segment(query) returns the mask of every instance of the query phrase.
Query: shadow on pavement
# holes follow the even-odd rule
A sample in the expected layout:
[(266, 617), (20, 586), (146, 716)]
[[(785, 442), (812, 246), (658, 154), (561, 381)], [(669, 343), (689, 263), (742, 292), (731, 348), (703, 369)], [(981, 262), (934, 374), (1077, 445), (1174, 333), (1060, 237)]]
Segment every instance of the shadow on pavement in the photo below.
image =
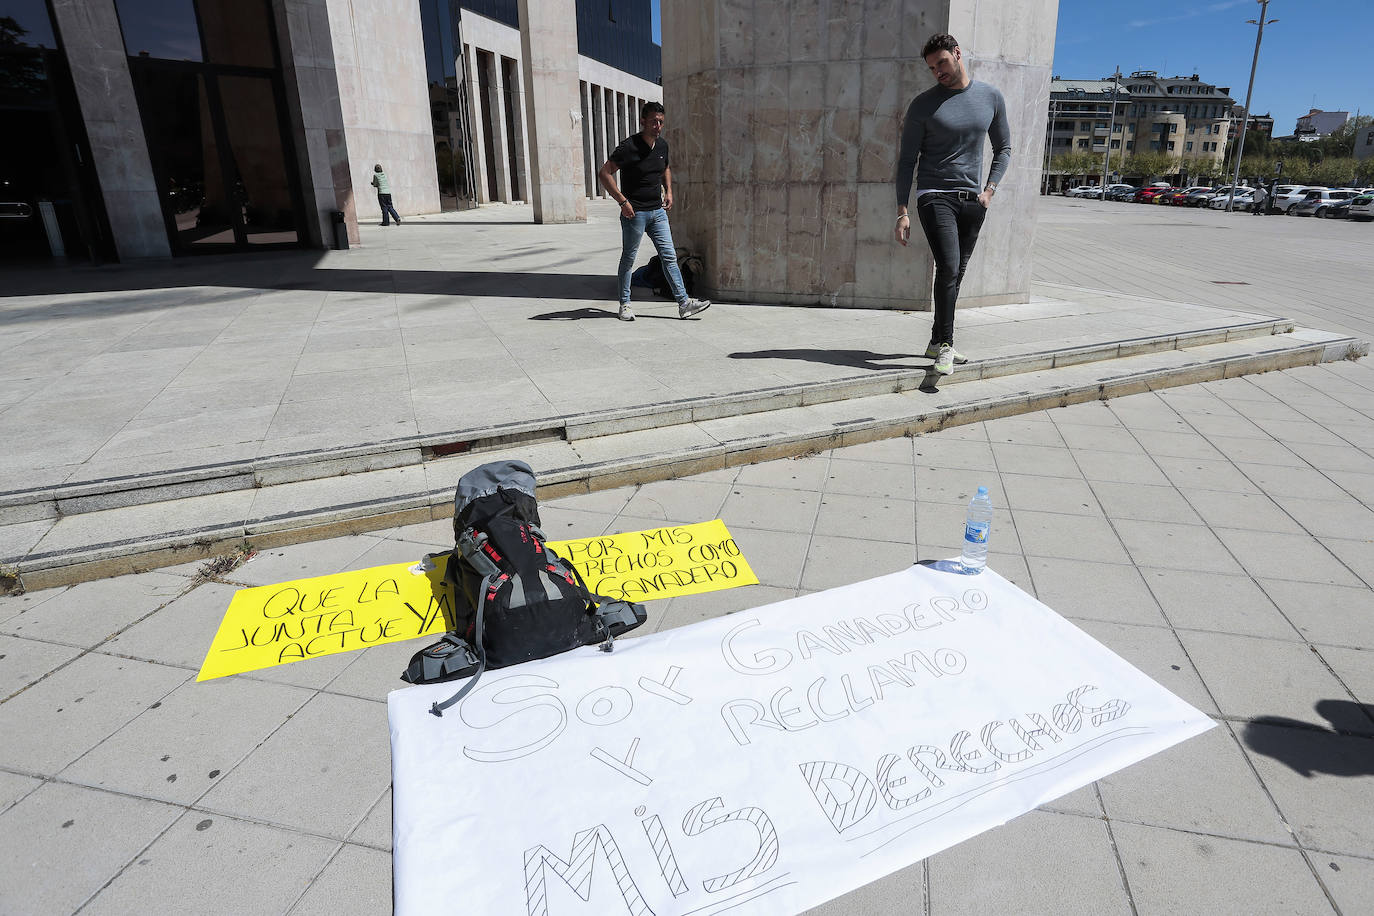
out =
[[(619, 320), (617, 311), (609, 309), (601, 309), (589, 307), (568, 310), (543, 313), (531, 316), (528, 320), (550, 321), (555, 320), (575, 320), (609, 318)], [(651, 319), (671, 320), (675, 321), (682, 320), (677, 314), (656, 314), (639, 310), (643, 307), (652, 307), (658, 305), (674, 305), (670, 302), (662, 303), (635, 303), (636, 320)]]
[(1279, 761), (1308, 778), (1318, 773), (1340, 776), (1357, 776), (1374, 775), (1374, 740), (1368, 736), (1374, 731), (1374, 707), (1347, 700), (1322, 700), (1315, 704), (1316, 711), (1334, 727), (1327, 729), (1299, 720), (1275, 716), (1258, 717), (1245, 725), (1242, 736), (1246, 746), (1255, 752)]
[[(117, 312), (135, 312), (175, 304), (157, 293), (194, 287), (400, 294), (435, 294), (492, 297), (600, 300), (614, 299), (614, 275), (499, 271), (451, 271), (333, 267), (322, 261), (327, 252), (303, 251), (181, 259), (149, 265), (116, 265), (71, 267), (64, 269), (17, 267), (0, 268), (0, 301), (17, 296), (134, 292), (141, 294), (118, 304)], [(0, 309), (0, 323), (59, 317), (67, 308), (86, 315), (91, 303), (49, 303)]]
[(907, 353), (884, 354), (866, 350), (843, 350), (803, 349), (799, 348), (735, 352), (727, 355), (733, 359), (789, 359), (810, 361), (834, 365), (876, 370), (895, 369), (917, 369), (926, 367), (914, 365), (899, 365), (883, 364), (878, 361), (921, 358), (919, 354)]

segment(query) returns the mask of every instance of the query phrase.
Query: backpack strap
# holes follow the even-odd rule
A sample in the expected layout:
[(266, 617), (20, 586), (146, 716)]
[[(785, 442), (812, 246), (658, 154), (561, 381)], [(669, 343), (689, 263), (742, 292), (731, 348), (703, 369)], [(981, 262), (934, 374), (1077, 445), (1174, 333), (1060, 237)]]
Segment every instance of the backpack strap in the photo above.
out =
[(441, 703), (437, 702), (433, 703), (430, 712), (437, 717), (442, 717), (442, 711), (454, 705), (473, 690), (485, 669), (487, 660), (483, 639), (483, 626), (485, 602), (495, 576), (489, 573), (482, 581), (475, 621), (475, 647), (479, 662), (478, 669), (461, 689), (448, 699)]

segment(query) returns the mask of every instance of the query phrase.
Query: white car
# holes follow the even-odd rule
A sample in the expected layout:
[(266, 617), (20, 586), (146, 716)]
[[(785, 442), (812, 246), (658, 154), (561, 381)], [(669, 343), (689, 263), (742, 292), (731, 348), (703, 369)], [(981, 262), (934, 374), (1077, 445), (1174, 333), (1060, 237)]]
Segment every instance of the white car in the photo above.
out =
[(1304, 199), (1308, 190), (1321, 190), (1312, 186), (1292, 185), (1279, 185), (1274, 190), (1273, 198), (1269, 203), (1267, 209), (1272, 212), (1286, 213)]
[[(1234, 209), (1238, 211), (1243, 210), (1249, 211), (1254, 202), (1254, 193), (1252, 189), (1246, 188), (1237, 190), (1234, 196)], [(1228, 202), (1232, 200), (1231, 195), (1228, 193), (1215, 196), (1208, 204), (1211, 209), (1222, 210), (1227, 209)]]
[(1369, 189), (1353, 199), (1348, 211), (1348, 218), (1353, 221), (1361, 221), (1374, 220), (1374, 189)]
[(1068, 197), (1095, 197), (1100, 196), (1101, 190), (1098, 186), (1079, 186), (1065, 191), (1064, 195)]

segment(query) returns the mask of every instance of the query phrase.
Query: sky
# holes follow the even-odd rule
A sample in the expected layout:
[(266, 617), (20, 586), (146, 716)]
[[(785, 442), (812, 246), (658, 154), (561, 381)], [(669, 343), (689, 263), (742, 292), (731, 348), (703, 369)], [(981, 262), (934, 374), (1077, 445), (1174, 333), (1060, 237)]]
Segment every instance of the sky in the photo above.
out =
[[(1245, 22), (1260, 17), (1258, 0), (1148, 0), (1123, 13), (1122, 4), (1098, 0), (1060, 0), (1053, 73), (1064, 78), (1093, 79), (1109, 76), (1118, 65), (1124, 75), (1137, 70), (1155, 70), (1165, 77), (1197, 73), (1204, 82), (1230, 89), (1231, 97), (1243, 105), (1255, 47), (1256, 27)], [(1311, 108), (1374, 115), (1374, 68), (1368, 43), (1374, 35), (1374, 0), (1270, 0), (1266, 20), (1279, 20), (1264, 27), (1250, 110), (1275, 117), (1275, 135), (1293, 134), (1296, 119)]]
[[(1137, 70), (1156, 70), (1162, 76), (1198, 74), (1204, 82), (1229, 88), (1233, 99), (1244, 104), (1257, 30), (1245, 20), (1259, 17), (1258, 0), (1154, 0), (1128, 4), (1115, 0), (1060, 0), (1053, 73), (1066, 78), (1093, 79), (1110, 75), (1118, 65), (1124, 75)], [(1314, 108), (1374, 114), (1374, 0), (1270, 0), (1266, 19), (1280, 21), (1266, 26), (1260, 51), (1251, 108), (1258, 114), (1270, 113), (1275, 119), (1275, 135), (1292, 134), (1297, 118)], [(660, 42), (659, 0), (652, 0), (654, 42)]]

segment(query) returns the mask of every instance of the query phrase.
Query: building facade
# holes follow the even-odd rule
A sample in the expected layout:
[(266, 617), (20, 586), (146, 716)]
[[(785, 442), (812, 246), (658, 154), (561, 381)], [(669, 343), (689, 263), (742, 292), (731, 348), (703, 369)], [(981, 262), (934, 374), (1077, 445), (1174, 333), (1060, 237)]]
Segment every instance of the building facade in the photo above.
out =
[(1374, 157), (1374, 126), (1366, 126), (1358, 131), (1355, 136), (1353, 150), (1353, 157), (1358, 160)]
[[(25, 137), (0, 152), (0, 238), (7, 258), (81, 257), (97, 261), (301, 247), (329, 247), (358, 239), (356, 222), (380, 218), (371, 176), (379, 163), (388, 176), (395, 205), (403, 215), (530, 199), (532, 139), (526, 123), (531, 98), (515, 0), (30, 0), (0, 0), (0, 125), (7, 137)], [(650, 0), (577, 1), (576, 66), (580, 77), (583, 190), (597, 197), (595, 171), (606, 151), (636, 129), (642, 101), (660, 99), (660, 51), (650, 38)]]
[(1227, 88), (1202, 82), (1197, 74), (1162, 78), (1154, 71), (1136, 71), (1125, 80), (1134, 100), (1126, 115), (1134, 121), (1134, 141), (1128, 150), (1164, 153), (1175, 158), (1178, 172), (1194, 175), (1215, 171), (1224, 161), (1235, 103)]
[(1325, 111), (1313, 108), (1305, 115), (1297, 118), (1294, 134), (1299, 140), (1312, 141), (1326, 137), (1340, 128), (1348, 121), (1351, 114), (1347, 111)]
[[(1121, 81), (1110, 78), (1099, 80), (1065, 80), (1055, 76), (1051, 81), (1046, 136), (1044, 180), (1041, 193), (1055, 193), (1079, 176), (1065, 174), (1055, 169), (1052, 163), (1056, 157), (1072, 153), (1101, 153), (1104, 164), (1119, 171), (1121, 163), (1134, 141), (1136, 123), (1127, 117), (1133, 96)], [(1111, 156), (1108, 164), (1106, 155), (1110, 150)]]

